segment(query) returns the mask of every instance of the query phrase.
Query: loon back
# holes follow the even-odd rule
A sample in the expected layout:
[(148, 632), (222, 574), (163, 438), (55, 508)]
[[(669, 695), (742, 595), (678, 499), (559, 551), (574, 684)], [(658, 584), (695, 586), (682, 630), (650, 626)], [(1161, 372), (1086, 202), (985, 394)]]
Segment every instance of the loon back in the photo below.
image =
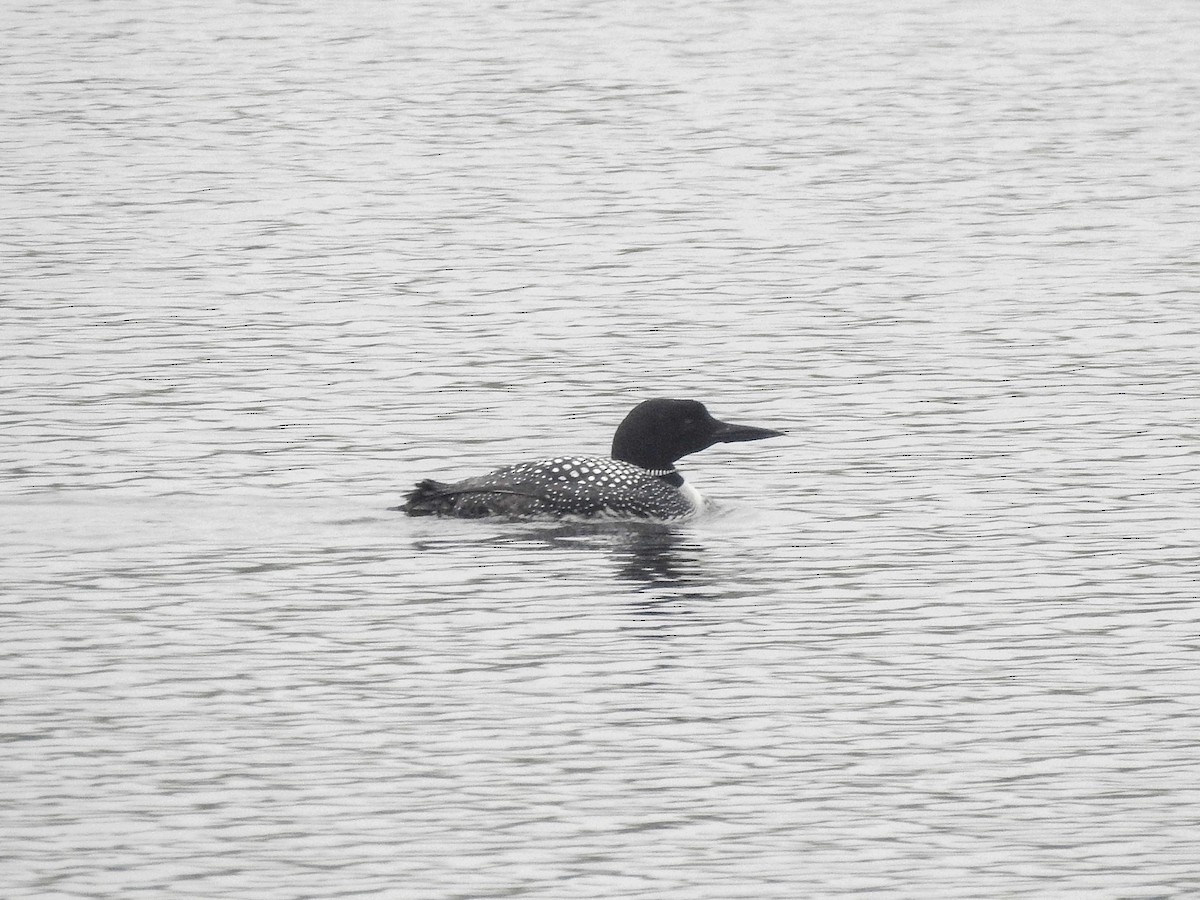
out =
[(704, 502), (675, 469), (677, 459), (719, 443), (757, 440), (782, 434), (775, 430), (722, 422), (712, 417), (701, 402), (689, 400), (656, 399), (642, 402), (625, 417), (614, 435), (611, 456), (564, 456), (507, 466), (477, 477), (447, 484), (429, 479), (419, 482), (399, 509), (411, 516), (429, 515), (474, 518), (494, 516), (524, 517), (607, 516), (664, 519), (678, 518), (699, 511)]
[(429, 479), (419, 482), (400, 508), (410, 516), (429, 515), (474, 518), (497, 516), (518, 517), (606, 516), (667, 519), (685, 516), (697, 511), (693, 503), (668, 479), (672, 472), (646, 470), (617, 459), (593, 457), (559, 457), (503, 467), (487, 474), (448, 484)]

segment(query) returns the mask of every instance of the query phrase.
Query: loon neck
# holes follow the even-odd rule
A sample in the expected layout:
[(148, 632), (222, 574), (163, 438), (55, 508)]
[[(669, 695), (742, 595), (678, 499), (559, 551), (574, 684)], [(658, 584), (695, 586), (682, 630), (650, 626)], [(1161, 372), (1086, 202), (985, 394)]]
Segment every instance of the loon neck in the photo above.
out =
[(670, 469), (651, 469), (647, 470), (648, 474), (654, 475), (669, 484), (675, 487), (681, 487), (684, 483), (684, 477), (676, 470), (672, 468)]
[(620, 461), (627, 462), (640, 468), (647, 474), (659, 478), (675, 487), (681, 487), (684, 483), (684, 477), (677, 471), (673, 465), (658, 467), (651, 465), (644, 465), (627, 460), (622, 460), (618, 457), (614, 457)]

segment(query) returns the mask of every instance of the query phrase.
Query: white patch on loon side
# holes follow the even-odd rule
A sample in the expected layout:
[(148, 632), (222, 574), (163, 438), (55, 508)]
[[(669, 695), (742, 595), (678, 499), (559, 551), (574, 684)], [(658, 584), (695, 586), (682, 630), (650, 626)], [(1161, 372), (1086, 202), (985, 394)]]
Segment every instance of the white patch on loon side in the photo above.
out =
[(698, 489), (685, 480), (683, 484), (679, 486), (678, 490), (697, 512), (701, 511), (705, 508), (707, 501)]

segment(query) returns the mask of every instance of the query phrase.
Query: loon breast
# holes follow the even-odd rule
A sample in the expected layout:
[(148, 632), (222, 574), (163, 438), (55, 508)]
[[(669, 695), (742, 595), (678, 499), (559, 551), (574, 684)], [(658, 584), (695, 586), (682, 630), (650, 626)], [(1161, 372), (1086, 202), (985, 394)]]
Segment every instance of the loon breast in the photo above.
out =
[(483, 475), (448, 484), (425, 480), (410, 495), (403, 509), (411, 515), (446, 515), (465, 518), (493, 516), (626, 516), (661, 519), (677, 518), (695, 513), (703, 502), (693, 487), (677, 487), (660, 477), (669, 471), (658, 472), (604, 456), (563, 456), (506, 466)]

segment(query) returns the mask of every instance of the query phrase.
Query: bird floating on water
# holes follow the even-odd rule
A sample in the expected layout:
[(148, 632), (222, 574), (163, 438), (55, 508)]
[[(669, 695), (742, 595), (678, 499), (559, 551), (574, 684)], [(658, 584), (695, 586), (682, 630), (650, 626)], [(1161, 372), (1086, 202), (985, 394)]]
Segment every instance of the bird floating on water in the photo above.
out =
[(705, 500), (675, 468), (676, 460), (719, 443), (751, 441), (783, 435), (777, 430), (722, 422), (712, 417), (704, 405), (695, 400), (651, 399), (638, 404), (617, 427), (610, 456), (560, 456), (506, 466), (485, 474), (448, 484), (430, 479), (420, 481), (398, 509), (410, 516), (437, 516), (462, 518), (507, 517), (524, 518), (549, 517), (672, 519), (694, 514), (704, 508)]

